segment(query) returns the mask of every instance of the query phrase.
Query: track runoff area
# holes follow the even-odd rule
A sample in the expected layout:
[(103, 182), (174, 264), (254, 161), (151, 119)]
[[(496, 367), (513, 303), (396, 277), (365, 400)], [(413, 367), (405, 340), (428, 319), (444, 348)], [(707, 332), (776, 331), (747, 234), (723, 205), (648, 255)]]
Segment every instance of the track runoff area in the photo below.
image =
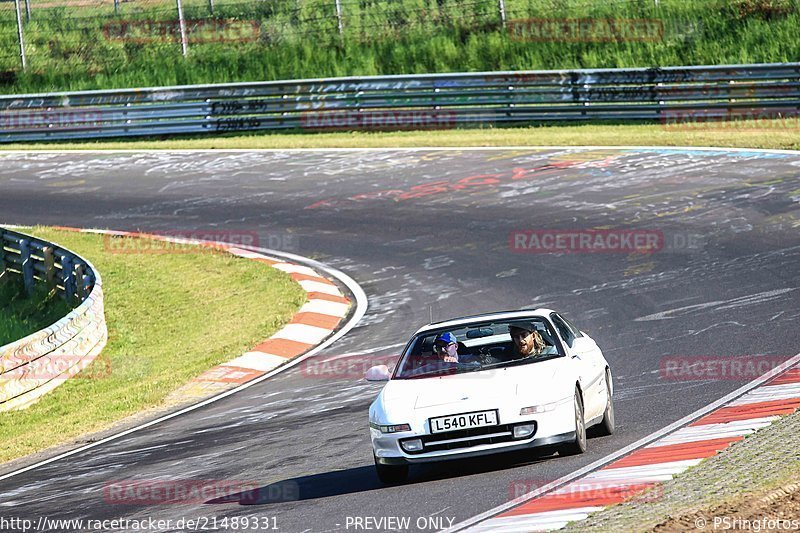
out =
[[(798, 269), (797, 183), (800, 155), (792, 152), (679, 148), (554, 148), (1, 154), (0, 177), (2, 222), (102, 227), (158, 233), (209, 229), (254, 231), (271, 248), (316, 259), (351, 276), (367, 293), (368, 311), (352, 331), (302, 363), (225, 398), (87, 450), (0, 481), (3, 516), (29, 520), (161, 520), (175, 531), (179, 520), (258, 522), (263, 519), (284, 531), (383, 530), (407, 524), (409, 530), (549, 529), (612, 502), (616, 496), (671, 476), (795, 408), (793, 362), (800, 335), (796, 330)], [(617, 433), (589, 440), (587, 453), (571, 457), (520, 453), (413, 467), (407, 484), (386, 487), (375, 476), (367, 427), (367, 407), (381, 387), (363, 380), (366, 365), (394, 359), (414, 329), (429, 321), (483, 312), (538, 307), (556, 308), (599, 342), (614, 374)], [(140, 487), (241, 487), (222, 498), (113, 501), (107, 488), (133, 485)], [(255, 487), (256, 499), (235, 496)]]

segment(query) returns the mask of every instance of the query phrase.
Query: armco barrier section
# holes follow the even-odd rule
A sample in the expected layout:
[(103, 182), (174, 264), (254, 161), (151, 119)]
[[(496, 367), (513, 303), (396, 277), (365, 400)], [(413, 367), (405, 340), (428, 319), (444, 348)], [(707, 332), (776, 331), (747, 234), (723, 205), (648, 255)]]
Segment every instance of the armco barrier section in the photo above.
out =
[(13, 343), (0, 347), (0, 412), (25, 408), (56, 387), (88, 366), (97, 356), (106, 344), (107, 332), (104, 313), (101, 277), (89, 262), (70, 251), (54, 244), (16, 231), (0, 228), (0, 284), (9, 276), (22, 276), (27, 290), (32, 290), (35, 284), (40, 284), (59, 293), (67, 300), (78, 304), (76, 308), (54, 324)]
[(618, 69), (495, 72), (336, 78), (244, 83), (0, 96), (0, 142), (84, 139), (95, 138), (265, 130), (298, 131), (432, 129), (562, 121), (659, 121), (667, 125), (704, 121), (794, 117), (800, 116), (800, 63)]

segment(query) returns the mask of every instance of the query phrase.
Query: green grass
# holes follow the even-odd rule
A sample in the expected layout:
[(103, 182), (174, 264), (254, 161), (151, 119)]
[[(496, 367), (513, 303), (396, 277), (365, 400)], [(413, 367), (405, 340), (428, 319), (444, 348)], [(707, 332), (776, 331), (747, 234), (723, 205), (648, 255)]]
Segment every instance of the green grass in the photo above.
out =
[[(0, 3), (0, 92), (11, 93), (288, 79), (331, 76), (532, 69), (621, 67), (800, 61), (800, 7), (798, 0), (661, 0), (658, 5), (652, 0), (505, 0), (509, 21), (533, 18), (652, 19), (662, 30), (657, 34), (645, 33), (645, 39), (538, 41), (515, 39), (501, 25), (496, 0), (343, 0), (344, 36), (339, 36), (331, 0), (276, 0), (268, 2), (217, 0), (215, 14), (210, 16), (207, 0), (186, 1), (186, 19), (212, 20), (231, 29), (224, 33), (190, 31), (189, 55), (185, 60), (180, 54), (180, 44), (173, 38), (152, 38), (165, 27), (159, 23), (175, 19), (174, 3), (122, 2), (119, 16), (108, 8), (66, 7), (34, 9), (31, 22), (26, 23), (29, 69), (20, 71), (13, 3)], [(155, 25), (135, 27), (120, 32), (122, 22), (153, 20)], [(210, 42), (209, 35), (235, 39), (244, 35), (238, 42)], [(243, 25), (258, 24), (258, 31)]]
[(69, 304), (55, 295), (42, 290), (37, 290), (31, 295), (26, 294), (21, 277), (8, 275), (0, 277), (0, 346), (11, 343), (54, 323), (66, 315), (72, 309)]
[(289, 276), (264, 264), (226, 254), (197, 248), (196, 253), (155, 254), (115, 254), (104, 245), (104, 236), (66, 232), (40, 227), (31, 231), (36, 235), (61, 244), (92, 261), (103, 277), (106, 315), (109, 334), (108, 343), (99, 358), (82, 373), (51, 392), (27, 410), (0, 414), (0, 462), (71, 440), (84, 433), (101, 430), (130, 415), (162, 405), (167, 395), (211, 367), (237, 356), (269, 336), (286, 323), (305, 300), (305, 293)]
[(684, 131), (658, 124), (626, 125), (598, 124), (489, 129), (388, 132), (350, 132), (342, 133), (225, 135), (210, 137), (75, 142), (71, 143), (8, 144), (0, 145), (0, 150), (49, 150), (64, 149), (87, 150), (127, 150), (232, 149), (359, 148), (523, 146), (705, 146), (780, 149), (800, 149), (800, 127), (765, 130), (758, 124), (743, 122), (734, 129), (713, 130), (700, 127), (696, 130)]

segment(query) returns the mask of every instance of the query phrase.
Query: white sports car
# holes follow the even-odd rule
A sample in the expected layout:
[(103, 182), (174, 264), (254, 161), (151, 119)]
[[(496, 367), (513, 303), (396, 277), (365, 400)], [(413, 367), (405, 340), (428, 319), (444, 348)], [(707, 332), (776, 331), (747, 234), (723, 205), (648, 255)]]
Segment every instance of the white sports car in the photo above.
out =
[(583, 453), (586, 449), (586, 427), (599, 424), (598, 434), (610, 434), (614, 432), (613, 385), (609, 365), (594, 340), (551, 309), (537, 309), (472, 316), (426, 325), (418, 330), (406, 346), (393, 373), (384, 365), (371, 368), (365, 377), (370, 381), (388, 381), (369, 409), (369, 423), (376, 468), (379, 478), (386, 483), (397, 483), (406, 480), (409, 464), (475, 456), (541, 446), (554, 446), (562, 455)]

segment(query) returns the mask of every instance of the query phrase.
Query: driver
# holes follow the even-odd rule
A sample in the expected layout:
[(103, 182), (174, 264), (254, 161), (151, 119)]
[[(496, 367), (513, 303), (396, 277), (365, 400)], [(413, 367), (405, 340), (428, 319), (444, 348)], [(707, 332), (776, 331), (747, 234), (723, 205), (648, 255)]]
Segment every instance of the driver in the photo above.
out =
[(437, 336), (433, 344), (433, 353), (444, 362), (453, 363), (459, 363), (458, 348), (458, 341), (454, 334), (450, 332), (444, 332)]
[(509, 326), (509, 332), (514, 345), (514, 357), (521, 358), (540, 355), (545, 349), (546, 345), (544, 340), (541, 335), (531, 323), (514, 323)]

